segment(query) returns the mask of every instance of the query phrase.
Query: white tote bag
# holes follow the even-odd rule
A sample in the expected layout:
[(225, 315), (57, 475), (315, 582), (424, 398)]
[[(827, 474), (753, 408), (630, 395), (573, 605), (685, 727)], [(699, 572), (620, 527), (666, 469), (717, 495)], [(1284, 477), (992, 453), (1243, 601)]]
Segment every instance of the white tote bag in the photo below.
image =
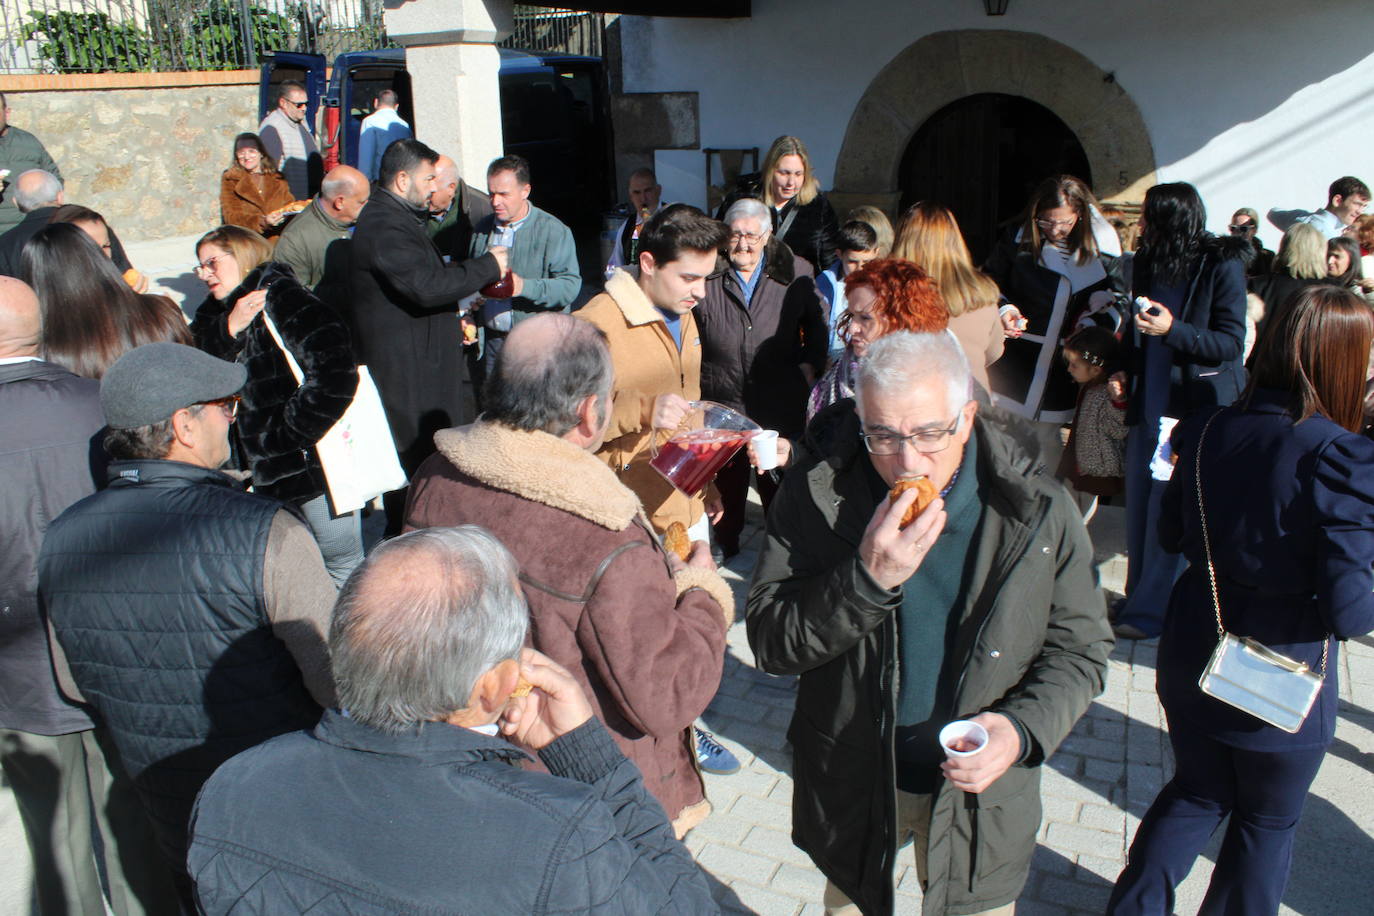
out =
[[(404, 487), (407, 483), (377, 388), (366, 365), (358, 365), (358, 387), (351, 404), (340, 419), (315, 445), (326, 479), (331, 503), (335, 513), (342, 514), (359, 509), (381, 494)], [(260, 314), (267, 328), (283, 353), (298, 384), (303, 382), (304, 375), (297, 361), (285, 345), (277, 328), (264, 310)]]

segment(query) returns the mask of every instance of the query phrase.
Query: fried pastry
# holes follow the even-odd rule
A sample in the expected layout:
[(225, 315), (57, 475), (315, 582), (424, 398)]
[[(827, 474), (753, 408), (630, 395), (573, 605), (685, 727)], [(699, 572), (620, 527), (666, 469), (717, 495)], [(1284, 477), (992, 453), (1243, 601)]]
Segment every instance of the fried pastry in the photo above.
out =
[(917, 496), (915, 502), (908, 508), (899, 525), (899, 529), (903, 529), (912, 523), (920, 513), (934, 501), (938, 494), (936, 489), (926, 476), (898, 480), (889, 493), (890, 502), (895, 503), (902, 493), (914, 486), (917, 490)]

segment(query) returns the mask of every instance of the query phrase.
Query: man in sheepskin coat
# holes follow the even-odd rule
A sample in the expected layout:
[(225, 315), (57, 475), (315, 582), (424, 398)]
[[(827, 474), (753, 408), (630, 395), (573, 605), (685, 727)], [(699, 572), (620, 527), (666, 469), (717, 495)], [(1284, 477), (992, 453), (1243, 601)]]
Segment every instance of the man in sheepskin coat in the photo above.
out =
[(516, 557), (531, 612), (531, 645), (571, 671), (622, 750), (641, 769), (646, 787), (662, 804), (680, 837), (709, 813), (689, 727), (715, 694), (721, 677), (726, 628), (733, 619), (733, 595), (713, 566), (706, 543), (699, 542), (685, 563), (662, 549), (637, 499), (594, 454), (605, 434), (611, 413), (612, 365), (603, 335), (586, 322), (551, 312), (522, 322), (510, 333), (491, 381), (484, 418), (471, 425), (437, 433), (438, 452), (424, 463), (411, 484), (406, 530), (473, 523), (487, 527)]

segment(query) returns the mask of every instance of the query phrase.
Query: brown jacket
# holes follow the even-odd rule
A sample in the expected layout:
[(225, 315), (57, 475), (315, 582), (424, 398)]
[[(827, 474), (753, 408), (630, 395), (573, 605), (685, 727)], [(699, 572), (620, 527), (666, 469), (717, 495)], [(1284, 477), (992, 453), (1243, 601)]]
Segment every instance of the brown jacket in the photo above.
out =
[[(655, 398), (666, 393), (677, 393), (690, 402), (700, 399), (702, 349), (697, 323), (691, 311), (681, 320), (682, 350), (677, 346), (662, 317), (630, 273), (618, 268), (606, 283), (605, 290), (574, 315), (598, 326), (607, 335), (615, 373), (612, 416), (605, 442), (596, 455), (618, 474), (621, 482), (639, 497), (654, 529), (661, 535), (674, 520), (689, 527), (702, 517), (706, 498), (715, 496), (713, 486), (690, 500), (651, 467), (651, 419)], [(667, 438), (660, 432), (659, 444)]]
[[(624, 753), (640, 767), (645, 785), (675, 821), (700, 820), (708, 812), (689, 727), (715, 695), (721, 678), (726, 628), (734, 613), (732, 593), (718, 574), (694, 568), (671, 573), (664, 551), (648, 527), (638, 500), (591, 454), (557, 437), (481, 421), (468, 426), (440, 431), (434, 438), (439, 451), (422, 464), (410, 487), (405, 529), (475, 523), (489, 529), (515, 555), (531, 613), (531, 645), (571, 671)], [(679, 823), (679, 835), (694, 823)]]
[(278, 235), (282, 227), (270, 227), (265, 224), (264, 216), (292, 203), (295, 199), (285, 178), (278, 172), (266, 172), (262, 177), (261, 191), (252, 175), (236, 164), (223, 172), (220, 199), (222, 215), (222, 221), (226, 224), (240, 226), (270, 237)]

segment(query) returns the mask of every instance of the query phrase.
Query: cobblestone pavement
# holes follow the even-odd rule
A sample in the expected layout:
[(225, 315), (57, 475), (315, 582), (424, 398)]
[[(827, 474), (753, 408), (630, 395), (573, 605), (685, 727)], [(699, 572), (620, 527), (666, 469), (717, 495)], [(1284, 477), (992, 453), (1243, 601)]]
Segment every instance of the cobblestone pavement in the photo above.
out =
[[(1106, 688), (1048, 764), (1043, 775), (1044, 814), (1030, 879), (1017, 907), (1018, 916), (1101, 913), (1140, 819), (1170, 774), (1172, 761), (1154, 686), (1155, 641), (1122, 641), (1112, 654)], [(727, 913), (758, 913), (767, 916), (820, 916), (824, 877), (790, 841), (791, 755), (785, 736), (793, 702), (795, 678), (770, 676), (755, 669), (742, 624), (743, 600), (760, 535), (753, 526), (744, 550), (728, 564), (727, 576), (736, 590), (741, 620), (732, 626), (722, 688), (701, 722), (742, 759), (743, 769), (732, 776), (706, 776), (714, 813), (686, 839), (690, 850), (719, 882), (718, 895)], [(1298, 833), (1292, 876), (1281, 913), (1309, 916), (1369, 912), (1369, 864), (1374, 854), (1374, 800), (1369, 792), (1374, 761), (1374, 638), (1349, 642), (1341, 659), (1341, 718), (1336, 740), (1316, 782)], [(1121, 509), (1103, 508), (1092, 527), (1103, 585), (1120, 589), (1125, 573)], [(1218, 841), (1214, 842), (1177, 894), (1176, 912), (1195, 913), (1203, 897)], [(909, 852), (900, 857), (895, 878), (899, 914), (918, 914), (922, 895)]]

